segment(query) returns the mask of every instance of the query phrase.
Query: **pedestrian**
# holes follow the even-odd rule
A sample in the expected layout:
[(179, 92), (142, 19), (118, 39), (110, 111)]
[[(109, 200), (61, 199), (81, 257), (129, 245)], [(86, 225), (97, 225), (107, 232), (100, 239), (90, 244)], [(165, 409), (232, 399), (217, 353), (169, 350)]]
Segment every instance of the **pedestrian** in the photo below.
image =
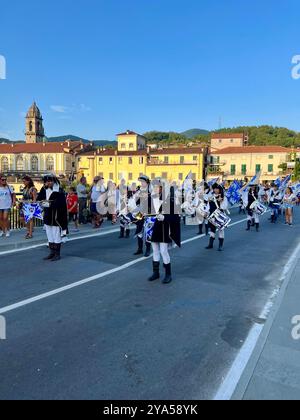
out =
[(86, 216), (87, 210), (88, 189), (87, 183), (87, 179), (83, 176), (80, 180), (79, 184), (77, 186), (77, 193), (79, 204), (79, 224), (87, 224), (87, 214)]
[(103, 223), (103, 214), (102, 209), (104, 206), (105, 197), (104, 197), (107, 191), (104, 185), (104, 178), (102, 177), (95, 177), (94, 180), (93, 185), (90, 191), (90, 199), (91, 201), (90, 208), (92, 216), (93, 225), (94, 229), (99, 229)]
[(62, 238), (65, 237), (68, 227), (68, 217), (65, 191), (61, 188), (59, 180), (54, 175), (49, 175), (44, 178), (44, 185), (38, 195), (38, 201), (43, 202), (44, 212), (44, 222), (49, 245), (50, 253), (44, 260), (57, 261), (61, 259), (61, 250)]
[(78, 225), (78, 212), (79, 202), (78, 197), (76, 193), (76, 189), (73, 187), (69, 187), (69, 192), (67, 196), (67, 207), (69, 218), (69, 223), (74, 222), (75, 226), (75, 232), (79, 232)]
[(24, 205), (27, 203), (36, 203), (38, 193), (36, 188), (35, 188), (33, 180), (28, 176), (25, 176), (23, 179), (24, 187), (22, 193), (22, 201), (19, 208), (21, 220), (26, 227), (27, 228), (27, 232), (25, 238), (26, 239), (28, 240), (33, 238), (34, 220), (34, 218), (30, 219), (30, 220), (27, 224), (25, 223), (24, 210)]
[(0, 178), (0, 233), (0, 237), (10, 237), (10, 223), (9, 218), (11, 209), (15, 207), (16, 203), (16, 196), (13, 187), (7, 184), (7, 177), (3, 175)]

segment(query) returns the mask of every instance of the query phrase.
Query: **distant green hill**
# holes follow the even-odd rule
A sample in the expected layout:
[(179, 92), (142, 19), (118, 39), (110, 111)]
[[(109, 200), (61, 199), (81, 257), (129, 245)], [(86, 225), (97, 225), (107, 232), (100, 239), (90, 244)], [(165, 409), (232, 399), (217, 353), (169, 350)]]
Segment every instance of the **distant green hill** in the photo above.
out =
[[(47, 138), (47, 141), (50, 142), (62, 142), (70, 140), (73, 141), (82, 141), (82, 142), (87, 144), (91, 142), (91, 140), (89, 140), (72, 135), (65, 135), (63, 136), (51, 137)], [(93, 143), (97, 146), (113, 146), (113, 147), (117, 145), (117, 143), (116, 141), (104, 140), (92, 140)]]
[(201, 135), (209, 135), (210, 133), (209, 131), (202, 129), (191, 129), (181, 133), (180, 134), (190, 139), (194, 138)]

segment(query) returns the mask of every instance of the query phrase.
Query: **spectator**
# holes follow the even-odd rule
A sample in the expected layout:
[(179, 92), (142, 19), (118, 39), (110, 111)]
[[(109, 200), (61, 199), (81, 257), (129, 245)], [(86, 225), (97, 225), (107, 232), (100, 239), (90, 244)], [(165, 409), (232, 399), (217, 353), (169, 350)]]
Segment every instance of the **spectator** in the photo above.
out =
[(99, 229), (103, 223), (103, 216), (100, 212), (100, 210), (103, 206), (102, 204), (104, 196), (105, 194), (106, 196), (106, 189), (104, 185), (104, 178), (100, 177), (95, 177), (90, 193), (91, 204), (90, 205), (92, 215), (93, 223), (95, 229)]
[(69, 187), (69, 192), (67, 196), (67, 207), (69, 218), (69, 223), (74, 222), (75, 226), (75, 232), (79, 232), (78, 225), (78, 204), (79, 202), (78, 197), (76, 193), (76, 189), (73, 187)]
[(22, 203), (20, 203), (20, 217), (23, 223), (23, 225), (25, 225), (27, 229), (27, 233), (25, 237), (25, 239), (32, 239), (33, 235), (34, 221), (33, 217), (26, 225), (25, 222), (24, 218), (23, 207), (24, 203), (35, 203), (37, 199), (37, 195), (38, 193), (34, 185), (33, 181), (29, 176), (25, 176), (23, 179), (24, 187), (23, 192)]
[(1, 231), (0, 233), (0, 237), (6, 236), (7, 238), (10, 237), (9, 224), (10, 226), (9, 215), (11, 210), (16, 204), (16, 196), (12, 187), (7, 184), (7, 178), (4, 176), (0, 176), (0, 227)]
[(87, 181), (85, 177), (80, 178), (80, 182), (77, 187), (77, 192), (79, 203), (79, 224), (86, 224), (87, 222), (86, 211), (87, 213), (87, 202), (88, 194)]
[(108, 212), (111, 218), (112, 222), (113, 225), (117, 223), (117, 189), (116, 185), (113, 181), (109, 181), (107, 185), (107, 200)]

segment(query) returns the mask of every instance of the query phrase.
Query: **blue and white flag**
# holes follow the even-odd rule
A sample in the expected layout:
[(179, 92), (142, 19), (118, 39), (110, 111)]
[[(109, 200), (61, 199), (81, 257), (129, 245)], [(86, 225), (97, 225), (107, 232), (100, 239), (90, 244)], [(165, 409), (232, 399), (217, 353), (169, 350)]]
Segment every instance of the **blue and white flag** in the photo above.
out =
[(291, 174), (287, 176), (281, 183), (280, 187), (279, 187), (281, 191), (284, 191), (288, 186), (289, 182), (290, 182), (292, 177)]
[(151, 243), (153, 232), (154, 226), (157, 219), (156, 217), (147, 217), (144, 224), (144, 238), (147, 243)]
[(27, 223), (34, 218), (38, 219), (43, 220), (42, 209), (38, 203), (24, 203), (22, 208), (24, 216), (25, 222)]
[(274, 182), (275, 185), (279, 188), (281, 184), (281, 179), (279, 178), (281, 177), (277, 178)]
[(239, 202), (241, 198), (241, 194), (240, 192), (241, 186), (239, 182), (235, 180), (230, 186), (226, 194), (226, 196), (229, 202), (232, 206)]
[(218, 183), (219, 179), (220, 178), (216, 178), (214, 179), (213, 179), (209, 181), (208, 180), (208, 184), (211, 188), (214, 184)]

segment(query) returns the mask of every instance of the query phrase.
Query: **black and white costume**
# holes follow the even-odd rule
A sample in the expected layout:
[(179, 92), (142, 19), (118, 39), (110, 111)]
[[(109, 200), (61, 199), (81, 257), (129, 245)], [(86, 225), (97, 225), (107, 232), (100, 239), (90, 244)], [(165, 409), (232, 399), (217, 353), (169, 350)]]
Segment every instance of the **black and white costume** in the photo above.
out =
[(165, 277), (163, 281), (164, 284), (169, 284), (172, 280), (171, 265), (171, 261), (169, 253), (169, 248), (173, 242), (179, 247), (181, 247), (181, 220), (179, 215), (180, 207), (176, 205), (175, 194), (174, 188), (172, 186), (170, 192), (164, 201), (162, 198), (162, 194), (152, 194), (152, 209), (157, 215), (153, 228), (153, 231), (151, 240), (153, 252), (153, 274), (148, 280), (152, 282), (160, 278), (160, 259), (162, 258), (165, 270)]
[(250, 188), (249, 192), (244, 194), (245, 200), (244, 204), (247, 211), (247, 231), (250, 231), (251, 227), (251, 226), (255, 226), (257, 232), (259, 231), (260, 223), (259, 214), (255, 211), (254, 204), (256, 202), (259, 200), (259, 188), (256, 186), (250, 186)]
[(68, 227), (68, 219), (66, 197), (64, 192), (60, 187), (59, 181), (55, 178), (51, 177), (46, 177), (44, 180), (45, 183), (50, 180), (54, 180), (54, 185), (52, 189), (43, 187), (38, 195), (38, 201), (47, 203), (44, 207), (44, 223), (49, 244), (50, 252), (49, 256), (44, 259), (49, 260), (56, 261), (60, 259), (60, 255), (62, 240), (62, 236), (66, 235)]
[[(206, 209), (210, 208), (209, 207), (209, 201), (212, 196), (212, 192), (208, 184), (206, 183), (205, 183), (202, 190), (198, 192), (199, 199), (204, 202)], [(198, 220), (199, 224), (199, 230), (198, 234), (201, 235), (203, 234), (203, 226), (205, 223), (205, 232), (206, 236), (208, 236), (209, 230), (209, 224), (207, 218), (197, 215)]]
[(136, 204), (137, 208), (136, 207), (136, 212), (143, 216), (135, 221), (136, 226), (136, 230), (135, 234), (137, 238), (138, 244), (138, 249), (134, 255), (144, 255), (145, 257), (149, 257), (151, 253), (151, 245), (147, 241), (145, 244), (146, 250), (144, 254), (144, 231), (145, 215), (151, 214), (151, 200), (150, 183), (150, 179), (146, 176), (141, 176), (138, 181), (143, 181), (148, 184), (146, 188), (141, 187), (135, 195)]
[[(213, 193), (210, 199), (209, 204), (209, 209), (210, 217), (218, 209), (223, 213), (228, 212), (228, 208), (229, 206), (228, 201), (225, 195), (224, 190), (221, 186), (217, 185), (213, 185)], [(219, 251), (222, 251), (223, 249), (225, 237), (225, 229), (219, 229), (213, 224), (209, 221), (210, 237), (209, 244), (206, 249), (213, 249), (217, 231), (218, 231), (219, 243)]]

